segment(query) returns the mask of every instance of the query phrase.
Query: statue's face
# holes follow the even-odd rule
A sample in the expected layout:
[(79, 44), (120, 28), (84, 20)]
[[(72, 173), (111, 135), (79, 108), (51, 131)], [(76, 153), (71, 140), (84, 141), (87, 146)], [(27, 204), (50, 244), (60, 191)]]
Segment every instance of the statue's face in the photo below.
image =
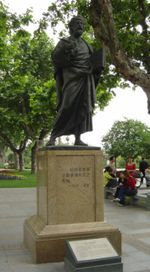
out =
[(78, 37), (82, 35), (84, 31), (84, 25), (82, 21), (78, 19), (76, 19), (72, 24), (71, 29), (71, 33), (76, 37)]

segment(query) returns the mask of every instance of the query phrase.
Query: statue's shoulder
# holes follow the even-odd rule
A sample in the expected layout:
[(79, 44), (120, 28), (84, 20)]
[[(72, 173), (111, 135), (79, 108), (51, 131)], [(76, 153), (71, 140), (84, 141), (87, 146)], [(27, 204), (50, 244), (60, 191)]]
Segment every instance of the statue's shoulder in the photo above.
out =
[(64, 37), (59, 40), (61, 40), (65, 42), (69, 42), (70, 38), (71, 37)]
[(58, 44), (62, 44), (69, 43), (70, 42), (70, 38), (68, 37), (64, 37), (60, 39), (58, 43)]

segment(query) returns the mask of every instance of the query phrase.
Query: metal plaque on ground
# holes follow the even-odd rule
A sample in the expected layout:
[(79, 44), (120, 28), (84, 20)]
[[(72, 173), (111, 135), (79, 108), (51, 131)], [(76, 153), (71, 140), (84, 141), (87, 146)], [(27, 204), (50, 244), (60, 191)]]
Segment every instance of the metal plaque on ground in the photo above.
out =
[(87, 239), (77, 240), (67, 241), (66, 244), (66, 257), (64, 261), (65, 269), (68, 272), (81, 272), (79, 271), (86, 272), (100, 272), (98, 271), (105, 272), (122, 272), (123, 270), (123, 266), (121, 262), (121, 258), (117, 253), (107, 238), (96, 238), (92, 239)]

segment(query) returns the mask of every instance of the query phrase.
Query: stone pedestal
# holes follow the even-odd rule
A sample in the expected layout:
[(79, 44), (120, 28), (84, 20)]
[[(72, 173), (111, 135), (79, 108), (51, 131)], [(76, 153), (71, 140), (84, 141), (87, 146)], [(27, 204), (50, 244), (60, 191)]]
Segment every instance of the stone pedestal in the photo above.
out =
[(103, 180), (102, 176), (103, 162), (102, 151), (98, 148), (85, 147), (87, 148), (68, 147), (63, 148), (54, 147), (38, 150), (37, 159), (37, 214), (26, 220), (24, 226), (24, 240), (26, 245), (32, 253), (35, 263), (64, 261), (65, 252), (65, 241), (71, 239), (102, 237), (107, 237), (120, 255), (121, 252), (121, 236), (119, 230), (104, 222), (103, 193)]

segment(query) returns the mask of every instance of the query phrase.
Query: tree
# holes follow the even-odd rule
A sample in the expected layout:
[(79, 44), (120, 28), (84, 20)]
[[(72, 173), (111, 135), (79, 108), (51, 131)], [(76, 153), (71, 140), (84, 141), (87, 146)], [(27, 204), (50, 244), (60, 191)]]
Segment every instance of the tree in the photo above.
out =
[(143, 140), (144, 154), (143, 152), (142, 156), (148, 159), (150, 159), (150, 135), (149, 131), (147, 132), (143, 134), (143, 133), (142, 131), (143, 136)]
[(0, 1), (1, 8), (0, 12), (3, 19), (0, 26), (3, 39), (0, 39), (0, 56), (1, 60), (0, 67), (0, 130), (0, 137), (7, 147), (8, 145), (13, 152), (17, 153), (20, 159), (20, 171), (23, 167), (23, 160), (22, 156), (29, 138), (33, 142), (32, 153), (32, 172), (35, 168), (35, 154), (37, 146), (37, 142), (42, 139), (50, 132), (55, 113), (55, 84), (53, 76), (53, 70), (51, 60), (51, 52), (53, 49), (53, 43), (49, 38), (45, 32), (44, 25), (40, 23), (37, 31), (35, 31), (33, 36), (25, 28), (33, 18), (29, 10), (24, 15), (18, 16), (9, 12), (5, 6)]
[(102, 141), (104, 149), (107, 154), (112, 155), (112, 154), (116, 157), (121, 156), (125, 159), (126, 159), (131, 156), (131, 157), (135, 158), (144, 154), (147, 154), (147, 148), (146, 144), (145, 137), (150, 137), (150, 128), (148, 127), (143, 123), (139, 121), (130, 119), (130, 120), (126, 119), (125, 121), (118, 121), (114, 123), (114, 124), (108, 133), (103, 137)]
[[(17, 112), (16, 114), (16, 108), (19, 106), (18, 101), (15, 96), (16, 92), (18, 94), (18, 90), (16, 91), (17, 87), (17, 78), (13, 75), (14, 71), (18, 65), (19, 61), (15, 63), (15, 53), (17, 56), (18, 52), (16, 47), (16, 43), (12, 41), (12, 38), (15, 34), (15, 32), (19, 25), (19, 21), (15, 15), (9, 13), (6, 6), (4, 6), (0, 1), (0, 13), (2, 20), (1, 19), (0, 30), (2, 35), (0, 41), (0, 60), (1, 58), (0, 67), (0, 80), (1, 78), (0, 87), (0, 138), (2, 142), (14, 152), (14, 154), (18, 156), (20, 163), (20, 170), (24, 169), (23, 168), (23, 152), (25, 148), (27, 140), (28, 140), (27, 136), (23, 132), (21, 123), (19, 118), (20, 114)], [(26, 24), (31, 18), (28, 11), (24, 17), (24, 21), (26, 18), (26, 23), (22, 21), (23, 17), (20, 18), (20, 24)], [(20, 85), (23, 83), (21, 80)], [(13, 82), (13, 88), (11, 87)]]
[[(104, 76), (106, 85), (105, 84), (105, 89), (113, 88), (117, 84), (123, 83), (119, 79), (123, 78), (126, 82), (130, 81), (135, 86), (140, 86), (148, 97), (148, 110), (150, 113), (150, 58), (149, 54), (150, 50), (150, 45), (149, 41), (150, 37), (150, 26), (149, 22), (150, 8), (150, 4), (148, 0), (125, 0), (121, 1), (115, 0), (94, 0), (88, 1), (84, 0), (74, 1), (76, 0), (68, 1), (67, 0), (61, 1), (57, 0), (57, 4), (52, 3), (45, 16), (49, 17), (53, 26), (57, 25), (58, 21), (66, 22), (73, 14), (80, 13), (86, 18), (88, 23), (87, 29), (91, 34), (90, 24), (93, 28), (95, 37), (98, 45), (102, 45), (106, 48), (107, 54), (107, 63)], [(113, 79), (110, 85), (109, 77)], [(103, 79), (101, 83), (103, 85)]]

